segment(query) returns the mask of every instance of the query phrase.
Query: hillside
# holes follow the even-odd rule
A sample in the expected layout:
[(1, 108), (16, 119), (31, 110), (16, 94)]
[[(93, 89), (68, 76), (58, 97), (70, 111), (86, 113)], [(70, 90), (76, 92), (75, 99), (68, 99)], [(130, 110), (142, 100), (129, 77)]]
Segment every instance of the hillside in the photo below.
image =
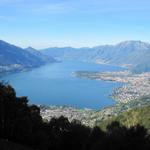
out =
[(104, 45), (91, 48), (74, 48), (68, 47), (60, 48), (54, 47), (56, 48), (48, 48), (43, 50), (42, 52), (47, 55), (51, 56), (60, 60), (73, 60), (84, 61), (100, 63), (106, 63), (116, 65), (125, 66), (131, 69), (133, 72), (138, 73), (144, 72), (146, 71), (150, 71), (150, 66), (149, 62), (150, 58), (150, 44), (139, 41), (124, 41), (126, 42), (122, 42), (116, 45)]
[(108, 119), (98, 122), (97, 121), (97, 125), (104, 129), (106, 129), (106, 126), (109, 124), (111, 124), (111, 122), (116, 121), (122, 123), (120, 124), (127, 126), (125, 127), (130, 127), (135, 125), (138, 124), (142, 125), (143, 126), (148, 129), (149, 133), (150, 131), (150, 106), (146, 106), (142, 107), (138, 107), (133, 109), (127, 110), (116, 116), (114, 116)]
[[(105, 131), (98, 127), (91, 128), (83, 125), (80, 121), (76, 120), (69, 121), (68, 119), (62, 116), (58, 118), (53, 118), (49, 121), (43, 120), (40, 114), (40, 108), (35, 105), (28, 104), (28, 100), (27, 97), (17, 97), (14, 89), (8, 84), (0, 83), (0, 90), (1, 94), (0, 99), (0, 109), (1, 107), (0, 116), (0, 149), (5, 150), (51, 150), (63, 150), (61, 149), (70, 150), (107, 150), (130, 150), (135, 149), (150, 150), (150, 135), (144, 127), (140, 125), (135, 125), (128, 128), (122, 125), (117, 122), (114, 122), (107, 126), (107, 130)], [(148, 113), (150, 112), (144, 111), (139, 112), (142, 113)]]
[(2, 140), (1, 138), (0, 143), (0, 149), (3, 150), (34, 150), (26, 146), (20, 145), (22, 144), (17, 144), (13, 142), (11, 142), (7, 140)]
[(40, 60), (44, 62), (55, 62), (56, 61), (53, 57), (42, 54), (41, 52), (31, 47), (27, 47), (29, 48), (23, 49), (27, 51), (36, 57)]
[(46, 63), (50, 62), (54, 62), (56, 60), (52, 59), (54, 58), (48, 57), (37, 51), (32, 49), (29, 50), (29, 48), (27, 49), (26, 50), (21, 48), (14, 45), (12, 45), (4, 41), (0, 40), (0, 72), (10, 71), (17, 70), (21, 70), (25, 68), (28, 68), (37, 67)]

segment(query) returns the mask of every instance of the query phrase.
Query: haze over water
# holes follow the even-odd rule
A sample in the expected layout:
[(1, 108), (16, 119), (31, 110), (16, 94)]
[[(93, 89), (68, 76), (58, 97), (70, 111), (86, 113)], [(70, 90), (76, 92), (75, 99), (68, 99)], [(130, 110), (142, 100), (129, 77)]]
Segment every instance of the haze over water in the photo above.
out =
[(79, 108), (86, 108), (97, 109), (108, 106), (112, 105), (116, 102), (109, 97), (113, 89), (122, 85), (122, 83), (108, 82), (77, 78), (71, 74), (75, 71), (115, 71), (122, 70), (122, 68), (114, 66), (106, 65), (102, 65), (83, 62), (67, 61), (63, 61), (65, 62), (49, 64), (26, 72), (24, 72), (9, 74), (0, 79), (7, 81), (14, 87), (16, 91), (18, 96), (28, 96), (30, 103), (38, 104), (55, 105), (64, 105), (71, 106)]

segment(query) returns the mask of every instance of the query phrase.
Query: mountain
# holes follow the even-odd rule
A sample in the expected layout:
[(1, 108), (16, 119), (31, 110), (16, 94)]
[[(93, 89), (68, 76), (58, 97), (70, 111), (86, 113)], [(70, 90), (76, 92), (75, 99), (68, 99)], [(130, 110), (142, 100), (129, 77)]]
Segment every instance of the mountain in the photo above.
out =
[(47, 55), (51, 56), (60, 60), (73, 60), (84, 61), (100, 63), (105, 63), (115, 65), (125, 66), (129, 68), (134, 72), (139, 73), (147, 71), (150, 71), (150, 62), (149, 64), (150, 56), (150, 44), (139, 41), (127, 41), (114, 45), (104, 45), (91, 48), (74, 48), (68, 47), (60, 48), (54, 47), (56, 48), (48, 48), (43, 50), (42, 53)]
[(41, 65), (46, 64), (48, 62), (54, 62), (54, 59), (48, 59), (48, 57), (35, 50), (31, 49), (29, 51), (29, 48), (27, 49), (26, 50), (16, 46), (8, 43), (4, 41), (0, 40), (0, 72), (10, 71), (17, 70), (21, 70), (25, 68), (28, 68), (37, 67)]
[(74, 60), (85, 61), (89, 61), (90, 58), (88, 58), (88, 54), (91, 57), (90, 55), (93, 53), (89, 53), (90, 48), (80, 48), (64, 47), (60, 48), (56, 47), (51, 47), (53, 48), (48, 48), (40, 51), (42, 52), (42, 53), (46, 55), (51, 56), (58, 60)]
[(105, 63), (113, 65), (125, 66), (129, 68), (132, 72), (136, 73), (147, 72), (145, 71), (150, 71), (150, 62), (149, 64), (150, 56), (150, 44), (139, 41), (127, 41), (114, 45), (105, 45), (89, 48), (88, 47), (80, 48), (65, 47), (61, 48), (54, 47), (52, 48), (48, 48), (41, 51), (37, 51), (37, 50), (31, 47), (29, 47), (25, 49), (23, 49), (14, 45), (12, 45), (4, 41), (0, 40), (0, 72), (6, 71), (15, 70), (26, 68), (37, 67), (44, 64), (51, 62), (55, 62), (55, 59), (60, 60), (69, 60), (84, 61), (98, 63)]
[(40, 60), (44, 62), (52, 62), (56, 61), (53, 57), (46, 55), (43, 54), (39, 51), (31, 47), (29, 47), (25, 49), (27, 51), (38, 58)]

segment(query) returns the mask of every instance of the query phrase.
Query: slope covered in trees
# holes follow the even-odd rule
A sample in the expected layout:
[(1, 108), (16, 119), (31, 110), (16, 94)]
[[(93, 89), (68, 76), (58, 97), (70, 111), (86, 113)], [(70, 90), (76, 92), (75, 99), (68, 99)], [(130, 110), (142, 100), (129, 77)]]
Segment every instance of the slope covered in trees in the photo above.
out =
[(129, 128), (129, 127), (139, 124), (143, 126), (150, 132), (150, 106), (145, 106), (143, 107), (138, 107), (133, 109), (127, 110), (123, 112), (117, 116), (114, 116), (108, 119), (104, 120), (101, 122), (97, 122), (97, 125), (104, 129), (106, 129), (107, 125), (113, 123), (111, 122), (116, 121), (125, 126)]
[(118, 122), (113, 122), (107, 126), (107, 130), (103, 131), (98, 127), (91, 128), (83, 125), (78, 121), (76, 119), (69, 123), (68, 119), (63, 117), (50, 119), (52, 120), (48, 122), (43, 121), (40, 115), (40, 109), (35, 105), (29, 105), (27, 97), (17, 97), (14, 89), (10, 85), (6, 84), (0, 83), (0, 148), (2, 147), (3, 150), (7, 150), (7, 149), (11, 150), (17, 149), (23, 149), (30, 150), (26, 147), (29, 147), (34, 150), (64, 150), (62, 149), (69, 150), (100, 150), (98, 149), (105, 150), (130, 150), (135, 149), (150, 150), (150, 137), (147, 131), (143, 126), (137, 125), (132, 126), (129, 128), (119, 124)]

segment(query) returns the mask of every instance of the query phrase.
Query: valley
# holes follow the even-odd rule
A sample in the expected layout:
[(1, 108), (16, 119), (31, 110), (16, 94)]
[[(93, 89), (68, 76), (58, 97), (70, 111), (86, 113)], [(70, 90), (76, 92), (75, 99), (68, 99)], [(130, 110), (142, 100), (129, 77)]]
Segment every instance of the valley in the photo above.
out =
[[(32, 100), (30, 103), (34, 103), (41, 106), (41, 115), (45, 120), (49, 120), (53, 117), (59, 118), (62, 115), (66, 117), (71, 121), (75, 119), (79, 120), (84, 124), (88, 126), (94, 126), (96, 122), (100, 122), (101, 121), (117, 115), (124, 111), (138, 107), (145, 106), (150, 104), (150, 72), (149, 74), (150, 44), (139, 41), (127, 41), (114, 45), (104, 45), (91, 48), (74, 48), (70, 47), (56, 48), (58, 47), (44, 49), (39, 51), (31, 47), (24, 49), (0, 40), (0, 66), (1, 80), (7, 81), (13, 85), (18, 95), (27, 95)], [(10, 73), (4, 76), (5, 72), (10, 72)], [(143, 57), (146, 59), (139, 59)]]
[(150, 16), (150, 0), (45, 0), (0, 0), (0, 150), (135, 150), (150, 150)]

